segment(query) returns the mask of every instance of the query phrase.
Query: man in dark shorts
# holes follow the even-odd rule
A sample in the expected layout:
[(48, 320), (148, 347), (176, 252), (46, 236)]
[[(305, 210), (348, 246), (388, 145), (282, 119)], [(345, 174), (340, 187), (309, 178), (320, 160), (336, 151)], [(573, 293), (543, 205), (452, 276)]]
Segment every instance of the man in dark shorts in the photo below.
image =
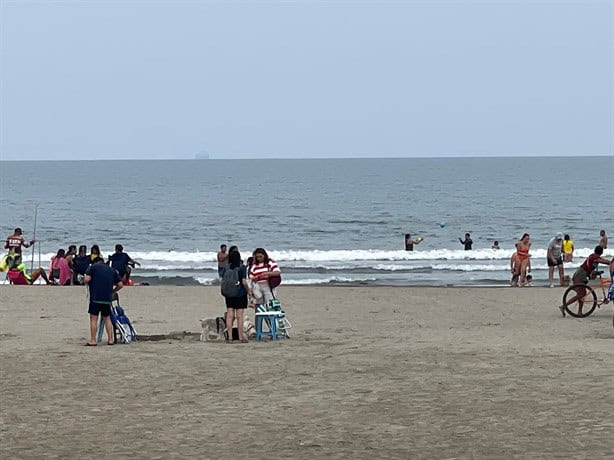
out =
[[(583, 285), (588, 283), (592, 273), (597, 267), (599, 263), (606, 264), (611, 264), (611, 261), (602, 257), (603, 252), (603, 248), (598, 245), (595, 248), (593, 253), (589, 255), (575, 272), (572, 278), (572, 283), (575, 285)], [(584, 302), (582, 299), (586, 296), (586, 290), (582, 287), (575, 290), (578, 294), (569, 299), (562, 305), (559, 308), (563, 317), (566, 315), (565, 311), (565, 307), (572, 304), (578, 300), (579, 306), (579, 310), (581, 313)]]
[(554, 271), (555, 267), (558, 267), (560, 286), (564, 286), (564, 270), (562, 256), (562, 249), (563, 235), (560, 231), (555, 237), (550, 240), (547, 250), (547, 264), (549, 268), (549, 287), (554, 288)]
[(110, 318), (110, 309), (113, 297), (113, 293), (121, 289), (123, 286), (121, 279), (117, 271), (105, 264), (103, 258), (96, 258), (88, 268), (85, 274), (84, 282), (89, 288), (89, 299), (90, 297), (88, 312), (90, 316), (90, 339), (85, 346), (97, 346), (96, 336), (98, 321), (98, 315), (101, 314), (103, 318), (108, 340), (108, 345), (114, 345), (114, 338), (113, 327)]
[(22, 246), (27, 248), (36, 243), (34, 239), (28, 242), (24, 238), (22, 234), (22, 229), (18, 227), (19, 228), (15, 228), (14, 233), (8, 237), (5, 242), (5, 249), (8, 249), (9, 256), (13, 258), (13, 265), (15, 266), (19, 265), (22, 261)]

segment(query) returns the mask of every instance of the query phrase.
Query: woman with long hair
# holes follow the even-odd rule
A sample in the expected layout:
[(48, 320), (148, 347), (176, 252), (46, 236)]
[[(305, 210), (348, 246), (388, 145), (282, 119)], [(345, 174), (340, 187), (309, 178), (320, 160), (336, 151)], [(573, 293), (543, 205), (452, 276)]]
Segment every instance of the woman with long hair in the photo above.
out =
[(70, 284), (71, 278), (71, 270), (65, 257), (65, 249), (59, 249), (56, 254), (56, 255), (51, 258), (49, 269), (49, 277), (52, 284), (58, 284), (62, 286)]
[(279, 277), (281, 274), (279, 267), (275, 260), (271, 259), (264, 248), (256, 248), (253, 253), (254, 261), (249, 271), (249, 278), (253, 281), (252, 292), (250, 292), (250, 296), (254, 297), (254, 303), (267, 305), (269, 301), (276, 298), (276, 290), (270, 286), (270, 279), (274, 277)]
[(233, 342), (233, 327), (234, 319), (237, 318), (238, 338), (240, 342), (247, 342), (243, 331), (244, 313), (248, 303), (247, 295), (248, 291), (247, 276), (247, 271), (245, 266), (242, 262), (240, 253), (237, 250), (228, 254), (228, 264), (225, 269), (222, 279), (222, 294), (224, 295), (227, 309), (225, 321), (228, 335), (226, 341), (229, 343)]
[(516, 244), (516, 258), (519, 265), (520, 275), (520, 287), (527, 285), (527, 271), (530, 271), (530, 256), (529, 252), (531, 245), (530, 236), (528, 233), (524, 233), (521, 238)]

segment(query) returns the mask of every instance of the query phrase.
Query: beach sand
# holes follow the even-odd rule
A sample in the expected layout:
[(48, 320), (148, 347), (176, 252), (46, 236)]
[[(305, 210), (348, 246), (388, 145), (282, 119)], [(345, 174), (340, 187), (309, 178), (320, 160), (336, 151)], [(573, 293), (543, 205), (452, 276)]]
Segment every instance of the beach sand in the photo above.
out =
[[(586, 319), (562, 319), (557, 308), (564, 290), (541, 288), (280, 287), (280, 296), (293, 327), (291, 340), (242, 344), (203, 343), (193, 339), (144, 342), (128, 345), (84, 347), (89, 328), (84, 288), (0, 286), (0, 355), (1, 389), (0, 452), (3, 458), (299, 458), (611, 458), (614, 451), (614, 335), (611, 305), (606, 305)], [(199, 318), (218, 316), (223, 310), (218, 287), (149, 287), (124, 288), (120, 300), (140, 334), (166, 334), (173, 331), (201, 332)]]

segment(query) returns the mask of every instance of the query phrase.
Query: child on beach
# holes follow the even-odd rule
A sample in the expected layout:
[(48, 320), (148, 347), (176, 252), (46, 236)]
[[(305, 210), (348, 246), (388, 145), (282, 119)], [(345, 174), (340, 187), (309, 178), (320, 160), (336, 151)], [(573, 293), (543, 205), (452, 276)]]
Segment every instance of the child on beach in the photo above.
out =
[(564, 234), (564, 239), (562, 244), (563, 260), (565, 262), (570, 262), (573, 260), (573, 256), (574, 246), (573, 242), (568, 234)]
[[(510, 268), (512, 275), (511, 281), (510, 282), (510, 286), (514, 287), (518, 287), (522, 264), (521, 263), (517, 256), (517, 252), (514, 252), (510, 258)], [(530, 258), (528, 259), (527, 270), (529, 272), (531, 272), (531, 267)], [(532, 276), (527, 274), (527, 284), (532, 281)]]

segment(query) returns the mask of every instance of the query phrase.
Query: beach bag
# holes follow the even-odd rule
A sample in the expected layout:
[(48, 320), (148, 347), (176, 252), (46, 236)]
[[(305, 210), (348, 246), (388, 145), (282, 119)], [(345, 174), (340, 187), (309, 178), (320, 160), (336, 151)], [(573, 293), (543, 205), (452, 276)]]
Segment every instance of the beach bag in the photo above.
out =
[(135, 329), (133, 327), (131, 322), (121, 306), (118, 304), (111, 308), (111, 321), (114, 327), (116, 339), (115, 339), (116, 343), (127, 343), (136, 342), (138, 339)]
[[(271, 289), (273, 289), (277, 287), (281, 284), (281, 275), (276, 275), (278, 276), (273, 276), (268, 278), (268, 284)], [(269, 267), (269, 272), (270, 270), (270, 265)]]
[(274, 277), (269, 277), (268, 280), (269, 287), (272, 289), (278, 287), (281, 283), (281, 276), (272, 276)]
[(224, 273), (221, 283), (221, 294), (225, 297), (241, 297), (241, 285), (239, 273), (240, 267), (230, 268), (230, 266), (227, 266)]

